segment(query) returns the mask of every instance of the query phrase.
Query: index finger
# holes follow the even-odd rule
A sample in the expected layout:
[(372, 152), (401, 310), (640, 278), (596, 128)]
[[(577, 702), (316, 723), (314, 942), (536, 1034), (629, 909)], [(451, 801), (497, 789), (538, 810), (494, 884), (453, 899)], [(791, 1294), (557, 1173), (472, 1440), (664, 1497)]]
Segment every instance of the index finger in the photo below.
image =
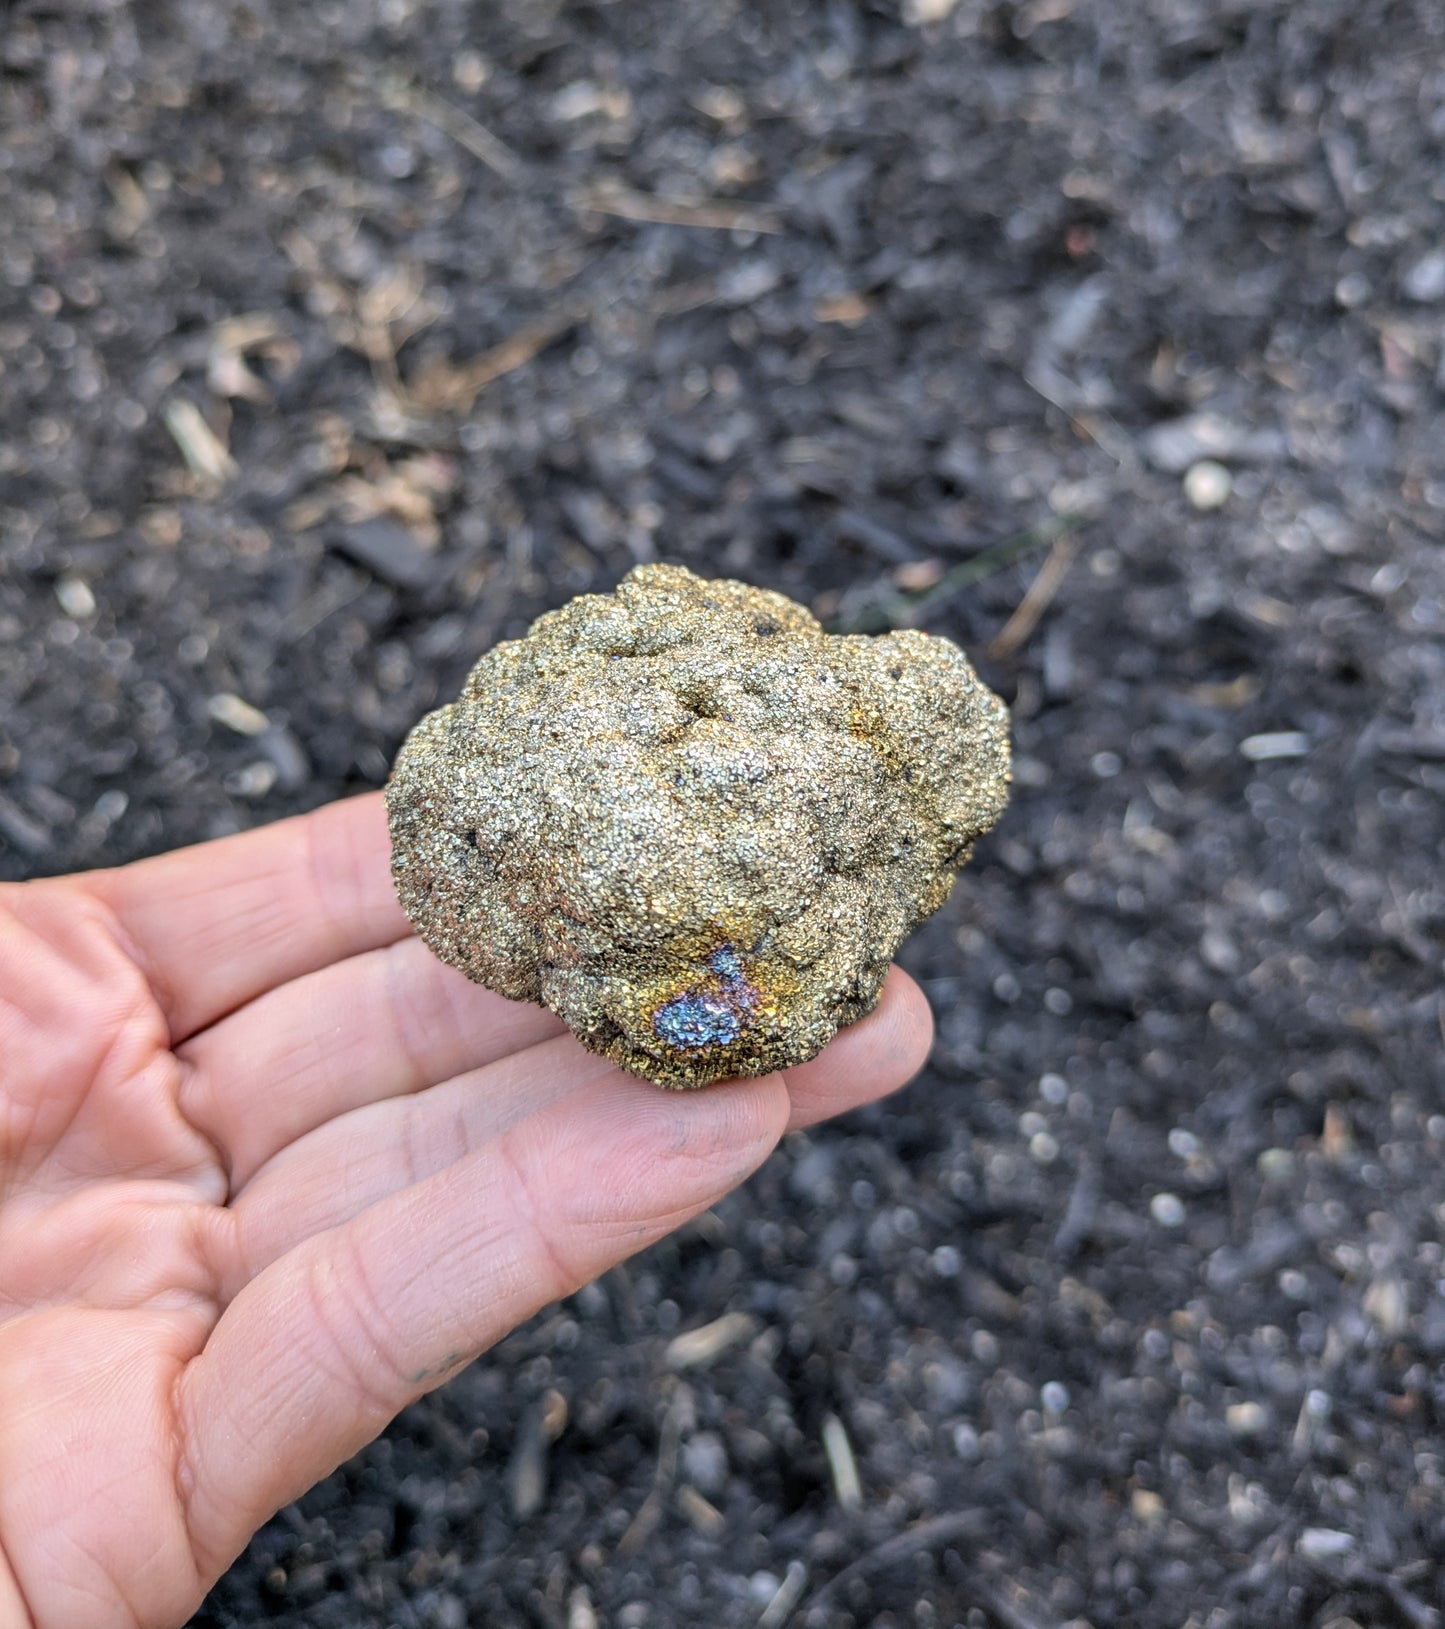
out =
[(411, 931), (389, 876), (390, 847), (382, 795), (377, 793), (346, 800), (276, 824), (87, 877), (81, 884), (110, 909), (146, 974), (168, 1022), (172, 1046), (268, 990), (349, 956), (397, 942)]

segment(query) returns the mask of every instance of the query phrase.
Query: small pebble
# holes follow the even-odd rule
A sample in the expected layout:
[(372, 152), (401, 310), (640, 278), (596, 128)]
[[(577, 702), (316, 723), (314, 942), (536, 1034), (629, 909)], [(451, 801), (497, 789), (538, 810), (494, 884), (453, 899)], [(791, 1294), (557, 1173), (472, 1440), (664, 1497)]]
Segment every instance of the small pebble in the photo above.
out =
[(1258, 1402), (1248, 1401), (1228, 1406), (1225, 1412), (1225, 1423), (1231, 1434), (1237, 1437), (1248, 1437), (1260, 1434), (1269, 1424), (1268, 1412)]
[(448, 1593), (439, 1597), (432, 1614), (432, 1622), (436, 1629), (466, 1629), (467, 1621), (467, 1610), (465, 1604), (455, 1595)]
[(726, 1449), (720, 1436), (712, 1432), (700, 1432), (682, 1445), (681, 1454), (683, 1471), (688, 1481), (704, 1494), (717, 1495), (726, 1487), (728, 1476), (728, 1462)]
[(1155, 1221), (1161, 1225), (1170, 1228), (1177, 1228), (1183, 1226), (1186, 1215), (1185, 1208), (1179, 1197), (1169, 1192), (1161, 1192), (1153, 1197), (1150, 1202), (1150, 1212)]
[(1257, 734), (1246, 738), (1240, 743), (1240, 752), (1248, 760), (1257, 762), (1306, 756), (1310, 747), (1309, 737), (1305, 733), (1296, 731), (1281, 731)]
[(250, 798), (259, 798), (268, 794), (275, 786), (278, 779), (278, 772), (275, 765), (268, 761), (258, 761), (245, 766), (227, 778), (225, 782), (226, 789), (234, 795)]
[(1166, 1507), (1162, 1498), (1156, 1493), (1150, 1490), (1138, 1488), (1131, 1493), (1131, 1509), (1136, 1519), (1151, 1525), (1161, 1522), (1166, 1514)]
[(487, 81), (491, 74), (491, 66), (483, 56), (474, 50), (467, 49), (456, 53), (452, 63), (452, 77), (457, 87), (469, 94), (475, 94)]
[(310, 764), (304, 749), (294, 733), (288, 728), (281, 726), (268, 728), (259, 740), (259, 746), (276, 769), (280, 786), (285, 791), (296, 791), (309, 779), (311, 771)]
[(1405, 1332), (1409, 1323), (1408, 1306), (1404, 1286), (1396, 1278), (1384, 1277), (1373, 1280), (1365, 1292), (1362, 1303), (1365, 1314), (1372, 1320), (1383, 1335), (1391, 1339)]
[(1195, 510), (1205, 512), (1219, 509), (1228, 501), (1233, 489), (1233, 479), (1228, 469), (1217, 461), (1205, 459), (1193, 464), (1184, 475), (1183, 488), (1187, 500)]
[(1220, 973), (1231, 974), (1239, 970), (1240, 956), (1238, 949), (1228, 936), (1214, 929), (1207, 929), (1200, 939), (1200, 956), (1207, 966)]
[(1404, 292), (1410, 299), (1423, 303), (1434, 303), (1445, 299), (1445, 248), (1430, 251), (1414, 264), (1405, 275), (1403, 283)]
[(1267, 1180), (1284, 1180), (1293, 1174), (1295, 1159), (1292, 1151), (1281, 1148), (1270, 1148), (1261, 1152), (1256, 1163), (1260, 1174)]
[(1355, 1536), (1343, 1531), (1319, 1528), (1306, 1528), (1300, 1534), (1296, 1547), (1299, 1554), (1307, 1559), (1320, 1560), (1340, 1557), (1350, 1553), (1355, 1547)]
[(768, 1571), (757, 1571), (748, 1580), (748, 1590), (750, 1598), (757, 1604), (765, 1604), (771, 1601), (779, 1589), (781, 1581), (777, 1575)]
[(98, 605), (88, 584), (82, 578), (67, 575), (60, 578), (55, 585), (56, 598), (66, 615), (77, 620), (84, 620), (94, 615)]

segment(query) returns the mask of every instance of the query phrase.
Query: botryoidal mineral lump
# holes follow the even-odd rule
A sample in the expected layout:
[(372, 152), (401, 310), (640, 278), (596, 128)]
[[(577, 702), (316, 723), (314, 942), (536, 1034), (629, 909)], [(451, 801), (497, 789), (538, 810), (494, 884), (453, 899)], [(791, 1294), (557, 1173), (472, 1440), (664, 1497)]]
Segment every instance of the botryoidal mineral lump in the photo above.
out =
[(943, 904), (976, 839), (999, 819), (1008, 797), (1007, 711), (952, 642), (917, 631), (834, 637), (790, 598), (733, 580), (704, 580), (676, 565), (635, 568), (611, 595), (584, 595), (539, 618), (524, 638), (498, 644), (475, 665), (457, 701), (423, 718), (404, 743), (386, 792), (397, 890), (420, 936), (441, 959), (504, 996), (546, 1004), (586, 1046), (660, 1086), (686, 1088), (800, 1064), (873, 1007), (892, 956), (909, 930)]

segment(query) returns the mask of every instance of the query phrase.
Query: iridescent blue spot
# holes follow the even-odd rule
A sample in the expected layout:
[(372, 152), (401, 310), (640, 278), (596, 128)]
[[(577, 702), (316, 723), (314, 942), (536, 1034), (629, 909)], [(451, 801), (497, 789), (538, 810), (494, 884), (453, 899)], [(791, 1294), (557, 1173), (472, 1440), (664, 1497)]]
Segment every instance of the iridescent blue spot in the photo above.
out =
[(694, 992), (677, 997), (658, 1010), (653, 1019), (654, 1030), (667, 1044), (681, 1048), (690, 1048), (713, 1044), (726, 1044), (736, 1039), (741, 1027), (739, 1016), (727, 1003), (715, 996)]
[(713, 978), (673, 998), (659, 1009), (652, 1020), (655, 1032), (670, 1045), (685, 1049), (728, 1044), (737, 1038), (760, 999), (758, 991), (746, 980), (738, 951), (728, 943), (709, 954), (706, 964)]

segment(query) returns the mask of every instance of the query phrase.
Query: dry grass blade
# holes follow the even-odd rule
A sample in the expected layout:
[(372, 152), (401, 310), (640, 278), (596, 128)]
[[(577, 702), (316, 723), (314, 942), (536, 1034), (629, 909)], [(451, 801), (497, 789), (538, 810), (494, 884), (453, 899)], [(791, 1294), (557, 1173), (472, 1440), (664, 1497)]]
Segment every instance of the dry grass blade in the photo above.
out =
[(658, 1457), (653, 1486), (619, 1541), (617, 1551), (618, 1557), (627, 1557), (637, 1553), (647, 1541), (665, 1512), (667, 1495), (675, 1479), (681, 1436), (681, 1427), (675, 1389), (668, 1397), (661, 1423)]
[(789, 1565), (784, 1579), (758, 1619), (756, 1629), (781, 1629), (796, 1605), (806, 1585), (808, 1574), (806, 1564), (795, 1559)]
[(1079, 543), (1075, 534), (1063, 533), (1057, 537), (1049, 554), (1015, 610), (1001, 630), (985, 648), (986, 655), (993, 659), (1001, 659), (1014, 653), (1031, 636), (1048, 607), (1057, 594), (1078, 551)]
[(966, 589), (1053, 543), (1080, 524), (1080, 516), (1064, 515), (1021, 532), (984, 549), (945, 572), (930, 589), (913, 597), (900, 592), (890, 581), (828, 623), (829, 632), (848, 634), (873, 632), (889, 627), (917, 627)]
[(599, 185), (579, 193), (571, 202), (573, 208), (646, 224), (658, 224), (716, 230), (740, 230), (763, 234), (779, 234), (784, 231), (784, 223), (775, 213), (756, 206), (733, 204), (720, 200), (694, 200), (646, 194), (617, 186)]
[(482, 391), (499, 379), (524, 366), (586, 315), (582, 306), (570, 306), (522, 330), (472, 359), (455, 364), (439, 358), (427, 362), (406, 386), (406, 403), (424, 411), (469, 412)]
[(422, 87), (393, 79), (382, 84), (382, 97), (388, 107), (415, 115), (431, 124), (504, 180), (516, 183), (522, 176), (526, 167), (521, 157), (472, 116)]
[(969, 1510), (946, 1514), (918, 1524), (872, 1548), (821, 1587), (803, 1609), (804, 1615), (833, 1601), (854, 1581), (895, 1564), (924, 1550), (981, 1534), (987, 1527), (987, 1516), (982, 1510)]
[(835, 1496), (841, 1509), (852, 1512), (861, 1509), (863, 1502), (863, 1494), (855, 1456), (843, 1422), (836, 1414), (830, 1413), (824, 1417), (822, 1425), (822, 1440), (829, 1467)]

